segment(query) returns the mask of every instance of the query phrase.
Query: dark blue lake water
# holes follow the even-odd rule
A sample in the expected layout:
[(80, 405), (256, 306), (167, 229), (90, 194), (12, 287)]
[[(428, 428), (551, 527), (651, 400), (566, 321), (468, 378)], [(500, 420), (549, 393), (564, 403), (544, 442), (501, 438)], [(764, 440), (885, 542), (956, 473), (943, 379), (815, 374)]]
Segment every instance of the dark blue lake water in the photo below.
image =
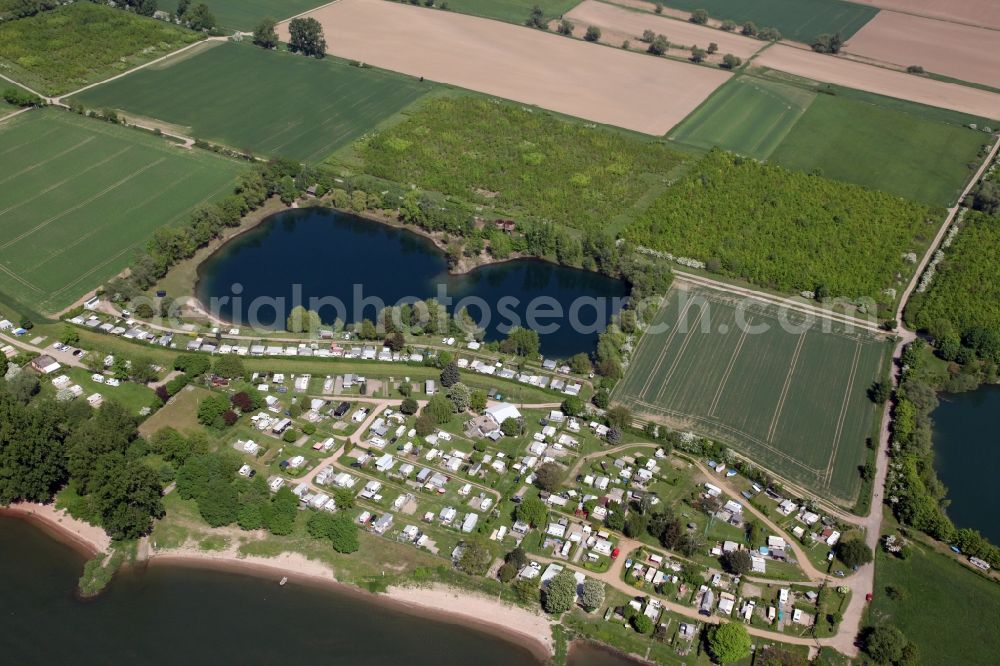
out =
[[(297, 302), (308, 307), (310, 298), (323, 298), (316, 308), (327, 325), (339, 318), (346, 323), (375, 318), (380, 304), (396, 304), (405, 299), (437, 298), (453, 313), (465, 304), (471, 316), (484, 325), (487, 341), (501, 339), (514, 323), (539, 331), (543, 353), (557, 358), (594, 350), (598, 334), (621, 307), (629, 289), (626, 283), (599, 274), (529, 259), (482, 266), (464, 275), (449, 275), (446, 259), (430, 240), (409, 231), (327, 209), (312, 208), (287, 211), (275, 215), (255, 229), (232, 240), (201, 265), (196, 295), (209, 308), (213, 298), (240, 295), (215, 308), (220, 316), (244, 326), (254, 318), (263, 327), (282, 327), (287, 313)], [(483, 311), (489, 311), (489, 320), (483, 319)]]

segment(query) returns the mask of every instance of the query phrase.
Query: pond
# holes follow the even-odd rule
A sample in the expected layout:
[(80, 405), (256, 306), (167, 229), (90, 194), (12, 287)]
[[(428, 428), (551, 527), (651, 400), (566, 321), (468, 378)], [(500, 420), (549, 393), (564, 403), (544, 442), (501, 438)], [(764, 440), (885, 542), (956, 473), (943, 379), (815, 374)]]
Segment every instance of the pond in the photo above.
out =
[(196, 294), (204, 305), (223, 319), (245, 327), (282, 328), (288, 313), (297, 303), (317, 311), (326, 325), (338, 319), (348, 324), (375, 318), (382, 306), (434, 297), (453, 313), (464, 307), (485, 331), (485, 341), (500, 340), (516, 324), (539, 331), (542, 353), (563, 359), (579, 352), (593, 352), (599, 334), (624, 303), (629, 289), (627, 283), (595, 273), (528, 258), (486, 265), (461, 275), (448, 274), (446, 257), (429, 239), (410, 231), (328, 209), (310, 208), (279, 212), (256, 228), (233, 239), (200, 265)]
[(939, 407), (933, 412), (935, 465), (938, 476), (947, 487), (950, 504), (946, 512), (957, 527), (977, 529), (993, 543), (1000, 543), (1000, 520), (996, 508), (1000, 500), (1000, 484), (996, 481), (1000, 475), (1000, 386), (986, 385), (974, 391), (958, 394), (941, 394)]

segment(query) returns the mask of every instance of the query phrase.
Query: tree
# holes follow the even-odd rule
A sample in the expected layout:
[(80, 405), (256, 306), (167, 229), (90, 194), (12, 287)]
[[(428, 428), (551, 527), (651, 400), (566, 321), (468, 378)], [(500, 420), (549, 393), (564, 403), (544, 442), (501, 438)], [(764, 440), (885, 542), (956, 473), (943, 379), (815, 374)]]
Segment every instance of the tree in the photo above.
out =
[(290, 40), (289, 45), (292, 51), (321, 59), (325, 54), (327, 46), (323, 32), (322, 25), (313, 17), (291, 19), (289, 26)]
[(454, 413), (452, 401), (442, 395), (438, 394), (431, 397), (423, 410), (423, 414), (429, 414), (434, 420), (435, 424), (444, 424), (451, 420)]
[(241, 378), (247, 374), (242, 360), (237, 355), (223, 355), (216, 360), (213, 367), (213, 372), (217, 375), (228, 379)]
[(591, 402), (597, 407), (601, 409), (606, 409), (610, 403), (610, 394), (607, 390), (602, 388), (595, 392)]
[(547, 30), (548, 28), (547, 23), (545, 19), (544, 12), (540, 6), (536, 5), (533, 8), (529, 17), (526, 21), (527, 26), (543, 30)]
[(287, 535), (292, 533), (298, 509), (298, 499), (288, 486), (283, 486), (274, 496), (270, 504), (264, 512), (264, 520), (265, 526), (273, 535)]
[(606, 415), (609, 425), (620, 428), (624, 428), (630, 425), (632, 420), (632, 415), (629, 409), (623, 406), (617, 406), (608, 410)]
[(100, 514), (102, 526), (113, 539), (134, 539), (148, 533), (152, 527), (152, 518), (162, 517), (164, 510), (162, 503), (162, 489), (157, 472), (149, 466), (140, 461), (127, 461), (121, 453), (110, 453), (100, 458), (94, 475), (95, 487), (93, 499), (95, 507)]
[(835, 54), (839, 52), (843, 44), (843, 40), (839, 32), (834, 34), (822, 34), (813, 42), (811, 46), (813, 50), (819, 53)]
[(445, 387), (450, 387), (460, 381), (460, 371), (456, 362), (452, 361), (445, 365), (442, 370), (440, 376), (440, 384)]
[(358, 527), (349, 514), (342, 511), (334, 515), (334, 521), (331, 523), (329, 537), (333, 547), (338, 553), (347, 554), (353, 553), (359, 550)]
[(277, 47), (279, 42), (278, 36), (276, 30), (276, 20), (272, 18), (263, 18), (253, 32), (253, 44), (266, 49), (273, 49)]
[(906, 67), (906, 72), (908, 73), (920, 75), (926, 73), (923, 67), (919, 65), (910, 65)]
[(648, 47), (648, 52), (657, 56), (662, 56), (669, 50), (669, 42), (665, 36), (660, 34), (653, 38)]
[(742, 64), (742, 59), (730, 53), (723, 55), (722, 66), (727, 69), (734, 70)]
[(560, 614), (570, 610), (574, 605), (576, 598), (576, 589), (577, 585), (574, 573), (568, 569), (564, 569), (549, 581), (543, 597), (543, 609), (550, 614)]
[(902, 658), (904, 650), (907, 644), (907, 640), (900, 630), (890, 624), (867, 628), (863, 633), (863, 643), (865, 652), (879, 664), (892, 664), (897, 662)]
[(79, 343), (79, 335), (75, 327), (68, 324), (64, 326), (60, 339), (63, 344), (74, 346)]
[(470, 403), (469, 408), (474, 412), (479, 413), (486, 409), (487, 403), (487, 395), (485, 391), (481, 389), (475, 389), (470, 396)]
[(692, 13), (689, 20), (693, 23), (703, 25), (707, 23), (709, 16), (707, 10), (703, 9), (695, 9)]
[(735, 30), (737, 26), (736, 22), (730, 19), (722, 20), (720, 27), (723, 31), (731, 32)]
[(515, 509), (515, 519), (528, 523), (533, 527), (538, 528), (546, 524), (548, 517), (548, 511), (544, 502), (540, 499), (536, 497), (527, 497)]
[(202, 354), (181, 354), (175, 360), (174, 365), (174, 369), (179, 370), (192, 377), (198, 376), (208, 371), (211, 366), (210, 358)]
[(184, 13), (184, 20), (190, 28), (197, 31), (207, 31), (213, 29), (216, 25), (216, 20), (206, 4), (201, 3)]
[(569, 359), (569, 364), (571, 371), (577, 374), (586, 375), (592, 371), (592, 364), (589, 356), (585, 352), (580, 352)]
[(781, 40), (782, 38), (780, 31), (773, 27), (764, 27), (757, 33), (757, 38), (766, 41), (776, 42)]
[(836, 553), (838, 558), (848, 566), (854, 568), (868, 563), (872, 561), (873, 557), (872, 551), (861, 538), (856, 537), (848, 540), (841, 541), (837, 544)]
[(891, 394), (891, 386), (889, 382), (885, 381), (875, 381), (868, 390), (868, 396), (871, 401), (880, 405), (885, 403), (889, 398)]
[(307, 333), (317, 331), (321, 325), (321, 321), (318, 313), (307, 309), (303, 306), (296, 306), (291, 311), (286, 320), (286, 330), (293, 333)]
[(504, 353), (513, 354), (527, 358), (533, 358), (538, 355), (540, 347), (538, 332), (520, 327), (515, 327), (510, 330), (507, 336), (500, 344), (500, 350)]
[(10, 367), (9, 361), (5, 355), (0, 354), (0, 380), (4, 379)]
[(469, 575), (481, 576), (487, 572), (492, 561), (492, 556), (488, 548), (477, 540), (466, 543), (457, 563), (458, 569)]
[(471, 390), (463, 383), (459, 382), (452, 385), (447, 392), (447, 397), (451, 402), (456, 413), (463, 413), (469, 409), (471, 401)]
[(222, 417), (225, 412), (229, 410), (229, 400), (224, 394), (218, 393), (213, 393), (203, 399), (199, 404), (197, 415), (198, 421), (204, 425), (208, 426), (221, 428), (225, 425)]
[(736, 662), (744, 659), (751, 654), (751, 641), (748, 633), (744, 625), (740, 623), (728, 623), (724, 622), (709, 629), (708, 634), (708, 647), (714, 658), (721, 664)]
[(725, 569), (730, 573), (740, 576), (744, 575), (750, 572), (752, 565), (750, 554), (744, 550), (734, 550), (726, 553), (721, 557), (721, 562)]
[(525, 427), (523, 417), (508, 417), (499, 425), (504, 435), (512, 437), (523, 435), (525, 431)]
[(399, 352), (403, 350), (406, 345), (405, 337), (401, 331), (394, 331), (388, 335), (384, 343), (384, 346), (389, 348), (392, 352)]
[(606, 526), (615, 531), (623, 531), (625, 527), (625, 513), (623, 509), (615, 509), (609, 511), (605, 520)]
[(584, 404), (581, 398), (577, 396), (569, 396), (562, 402), (561, 409), (565, 414), (572, 416), (576, 416), (582, 413), (584, 409)]
[(753, 37), (757, 35), (758, 29), (754, 22), (750, 21), (746, 21), (741, 27), (741, 34), (746, 36)]
[(555, 462), (549, 462), (541, 465), (535, 471), (535, 485), (541, 489), (550, 492), (554, 492), (559, 489), (563, 481), (564, 475), (563, 470)]
[(641, 37), (640, 41), (647, 43), (651, 43), (656, 37), (656, 33), (650, 29), (645, 29)]
[(624, 524), (623, 531), (625, 535), (631, 538), (637, 538), (646, 532), (647, 528), (648, 518), (638, 511), (631, 511), (626, 518)]
[(697, 47), (693, 47), (691, 51), (691, 60), (696, 63), (700, 63), (704, 61), (706, 57), (706, 51), (702, 49)]
[(67, 478), (66, 460), (64, 452), (65, 429), (58, 414), (54, 403), (46, 401), (29, 407), (7, 392), (0, 389), (0, 506), (19, 500), (47, 502)]
[(425, 409), (424, 409), (417, 418), (414, 425), (417, 435), (424, 437), (434, 432), (438, 424), (437, 419)]
[(719, 49), (718, 44), (714, 42), (710, 42), (706, 50), (708, 54), (715, 54), (718, 50)]
[(419, 406), (416, 400), (412, 398), (405, 398), (402, 402), (400, 406), (400, 410), (403, 414), (407, 415), (411, 415), (415, 414), (418, 410)]
[(558, 28), (558, 33), (565, 36), (569, 36), (572, 35), (574, 28), (574, 24), (568, 20), (564, 19), (560, 21)]
[(604, 603), (605, 595), (605, 588), (604, 584), (597, 580), (588, 578), (582, 585), (582, 592), (580, 598), (582, 607), (589, 612), (592, 612), (600, 607)]
[(633, 627), (638, 633), (646, 635), (651, 634), (655, 628), (651, 618), (644, 614), (637, 614), (630, 620)]
[(596, 42), (600, 39), (602, 33), (599, 27), (595, 26), (588, 26), (584, 37), (585, 41)]
[(505, 562), (498, 570), (497, 575), (498, 580), (504, 583), (508, 583), (514, 579), (518, 571), (516, 567), (509, 562)]

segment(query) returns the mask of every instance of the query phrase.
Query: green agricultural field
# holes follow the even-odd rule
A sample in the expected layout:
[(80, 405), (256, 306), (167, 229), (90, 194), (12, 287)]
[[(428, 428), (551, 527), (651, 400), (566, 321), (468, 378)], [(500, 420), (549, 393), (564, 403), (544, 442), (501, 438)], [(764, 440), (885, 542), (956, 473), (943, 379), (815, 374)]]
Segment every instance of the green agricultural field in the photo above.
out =
[(252, 31), (263, 18), (271, 18), (281, 20), (292, 17), (327, 3), (328, 0), (209, 0), (208, 5), (212, 13), (216, 18), (218, 27), (227, 32), (239, 30), (246, 31)]
[(479, 97), (461, 96), (435, 98), (421, 104), (405, 122), (377, 133), (356, 145), (354, 152), (363, 172), (400, 183), (409, 183), (514, 214), (556, 221), (579, 229), (606, 228), (620, 216), (625, 217), (648, 195), (662, 189), (687, 158), (658, 141), (562, 119), (543, 111)]
[(927, 206), (877, 191), (793, 171), (713, 150), (643, 211), (624, 231), (625, 238), (641, 245), (706, 262), (710, 271), (790, 293), (825, 286), (832, 296), (849, 298), (868, 297), (886, 306), (896, 300), (887, 289), (901, 289), (914, 267), (904, 259), (905, 252), (923, 252), (942, 216)]
[(134, 250), (146, 242), (157, 227), (180, 222), (195, 205), (229, 194), (242, 167), (237, 163), (210, 153), (186, 150), (153, 136), (57, 110), (32, 110), (0, 124), (0, 160), (4, 164), (0, 185), (0, 291), (44, 312), (56, 312), (70, 305), (85, 292), (117, 274), (129, 264)]
[(805, 327), (804, 316), (756, 301), (740, 299), (714, 290), (674, 288), (636, 349), (626, 375), (616, 386), (611, 399), (637, 414), (722, 441), (768, 469), (815, 492), (851, 504), (860, 486), (858, 466), (865, 462), (865, 439), (871, 434), (877, 410), (867, 396), (867, 388), (884, 373), (888, 344), (861, 330), (819, 319)]
[(840, 33), (845, 40), (852, 36), (878, 13), (879, 9), (840, 0), (663, 0), (663, 5), (690, 12), (699, 9), (706, 9), (711, 17), (720, 20), (729, 19), (741, 24), (748, 21), (754, 22), (759, 27), (773, 27), (778, 29), (785, 38), (809, 43), (822, 33)]
[(744, 75), (730, 80), (669, 134), (671, 139), (700, 148), (717, 147), (807, 173), (819, 173), (826, 177), (868, 187), (933, 205), (951, 206), (978, 165), (980, 151), (990, 137), (964, 126), (977, 120), (958, 114), (942, 113), (927, 107), (875, 95), (858, 95), (805, 80), (781, 81), (768, 74), (766, 78)]
[(669, 134), (671, 139), (694, 146), (707, 149), (718, 146), (737, 153), (763, 160), (767, 159), (786, 137), (815, 98), (814, 92), (797, 87), (753, 77), (741, 76), (732, 79), (726, 83)]
[(57, 95), (117, 74), (203, 38), (202, 34), (154, 19), (88, 2), (78, 2), (22, 19), (0, 23), (0, 72), (44, 94)]
[(88, 107), (120, 109), (127, 115), (157, 119), (203, 139), (261, 155), (286, 157), (304, 161), (319, 161), (376, 126), (437, 86), (383, 71), (355, 67), (334, 58), (318, 60), (281, 52), (268, 51), (246, 44), (225, 43), (205, 48), (195, 55), (186, 54), (82, 93), (78, 100)]
[[(534, 7), (539, 6), (543, 11), (546, 18), (552, 19), (561, 16), (578, 4), (582, 0), (447, 0), (448, 10), (456, 12), (500, 20), (523, 25), (529, 17)], [(437, 0), (436, 4), (441, 5), (441, 0)]]
[(966, 127), (925, 118), (916, 104), (911, 113), (841, 96), (820, 94), (770, 157), (771, 161), (789, 168), (808, 172), (817, 171), (830, 178), (878, 189), (910, 199), (940, 206), (952, 206), (980, 163), (979, 152), (991, 137)]
[[(1000, 586), (920, 543), (912, 547), (912, 554), (905, 561), (879, 551), (877, 555), (874, 597), (869, 613), (868, 624), (891, 624), (902, 631), (906, 638), (917, 646), (920, 664), (996, 664), (996, 638), (1000, 631)], [(899, 598), (893, 599), (885, 591), (891, 587), (899, 591)]]
[(964, 218), (961, 230), (948, 248), (944, 249), (944, 258), (937, 267), (935, 276), (926, 292), (915, 291), (906, 308), (905, 317), (908, 325), (920, 330), (925, 330), (939, 338), (963, 335), (972, 329), (981, 327), (994, 331), (1000, 330), (1000, 285), (996, 279), (1000, 268), (1000, 216), (990, 216), (977, 212), (971, 212)]

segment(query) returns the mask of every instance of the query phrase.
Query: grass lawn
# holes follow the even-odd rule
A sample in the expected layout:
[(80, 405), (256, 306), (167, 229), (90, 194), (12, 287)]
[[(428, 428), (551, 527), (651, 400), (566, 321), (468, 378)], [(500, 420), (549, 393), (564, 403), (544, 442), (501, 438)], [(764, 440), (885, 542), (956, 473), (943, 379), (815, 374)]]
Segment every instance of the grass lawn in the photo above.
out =
[(196, 432), (206, 432), (197, 419), (197, 411), (200, 401), (212, 393), (207, 389), (189, 385), (173, 397), (170, 402), (142, 423), (139, 430), (142, 436), (148, 437), (162, 428), (171, 427), (185, 434), (192, 434)]
[(720, 20), (730, 19), (741, 24), (748, 21), (754, 22), (759, 28), (768, 27), (777, 28), (785, 38), (809, 43), (822, 33), (839, 33), (846, 41), (878, 13), (878, 9), (841, 0), (754, 0), (750, 2), (743, 0), (662, 0), (665, 6), (691, 12), (697, 9), (706, 9), (712, 18)]
[(80, 385), (84, 392), (83, 396), (78, 400), (83, 400), (95, 393), (100, 393), (106, 402), (115, 401), (121, 404), (130, 414), (135, 415), (144, 407), (151, 406), (155, 396), (154, 391), (146, 386), (130, 382), (122, 382), (117, 388), (97, 383), (91, 380), (91, 373), (83, 368), (67, 368), (59, 374), (65, 374), (71, 378), (74, 383)]
[[(539, 5), (547, 19), (557, 18), (566, 13), (582, 0), (447, 0), (448, 9), (455, 12), (490, 18), (523, 25), (529, 17), (534, 7)], [(437, 0), (436, 4), (440, 5), (441, 1)]]
[(324, 4), (328, 0), (211, 0), (209, 6), (212, 13), (216, 18), (219, 27), (227, 32), (239, 30), (246, 31), (252, 31), (262, 18), (271, 18), (279, 20), (286, 19)]
[(779, 146), (813, 101), (816, 93), (793, 86), (751, 77), (742, 76), (731, 79), (670, 133), (669, 138), (690, 145), (707, 149), (717, 146), (764, 161)]
[(635, 208), (645, 195), (663, 188), (674, 172), (687, 158), (658, 141), (561, 119), (543, 111), (478, 97), (437, 97), (423, 102), (406, 121), (363, 140), (353, 149), (362, 171), (396, 182), (409, 183), (512, 213), (557, 221), (579, 229), (606, 228), (609, 222)]
[(52, 95), (65, 93), (88, 84), (117, 74), (203, 38), (201, 33), (136, 14), (88, 2), (78, 2), (22, 19), (0, 23), (0, 72), (40, 92)]
[[(777, 309), (760, 303), (735, 301), (721, 292), (698, 289), (687, 291), (673, 289), (653, 324), (667, 324), (667, 331), (647, 333), (639, 343), (627, 373), (612, 394), (613, 401), (628, 406), (636, 413), (720, 440), (783, 477), (799, 483), (823, 495), (850, 504), (861, 483), (857, 467), (865, 458), (865, 442), (877, 411), (865, 391), (883, 371), (885, 344), (866, 334), (837, 325), (825, 333), (818, 323), (802, 334), (779, 322)], [(784, 312), (789, 324), (801, 324), (801, 319)]]
[(368, 68), (359, 68), (330, 57), (318, 60), (281, 52), (268, 51), (246, 44), (225, 43), (209, 47), (192, 56), (187, 54), (83, 93), (78, 99), (88, 107), (121, 109), (126, 115), (157, 119), (196, 137), (260, 155), (286, 157), (303, 161), (321, 161), (338, 148), (360, 137), (436, 86), (407, 77)]
[(194, 206), (229, 193), (243, 167), (238, 163), (207, 152), (184, 150), (152, 135), (48, 108), (27, 113), (0, 124), (0, 158), (5, 166), (0, 179), (0, 290), (46, 312), (56, 312), (73, 303), (82, 294), (120, 272), (131, 260), (133, 252), (147, 241), (158, 226), (180, 223)]
[(988, 142), (989, 136), (971, 129), (925, 118), (916, 104), (910, 113), (847, 97), (820, 94), (770, 157), (771, 161), (786, 167), (808, 172), (815, 170), (830, 178), (878, 189), (910, 199), (941, 206), (952, 206), (978, 166), (980, 149)]
[[(909, 558), (903, 561), (880, 550), (876, 557), (876, 575), (874, 599), (870, 607), (868, 622), (872, 624), (891, 624), (900, 629), (908, 639), (918, 647), (920, 664), (996, 664), (996, 638), (1000, 633), (1000, 587), (923, 544), (915, 544)], [(890, 586), (899, 590), (901, 597), (895, 601), (885, 591)]]

